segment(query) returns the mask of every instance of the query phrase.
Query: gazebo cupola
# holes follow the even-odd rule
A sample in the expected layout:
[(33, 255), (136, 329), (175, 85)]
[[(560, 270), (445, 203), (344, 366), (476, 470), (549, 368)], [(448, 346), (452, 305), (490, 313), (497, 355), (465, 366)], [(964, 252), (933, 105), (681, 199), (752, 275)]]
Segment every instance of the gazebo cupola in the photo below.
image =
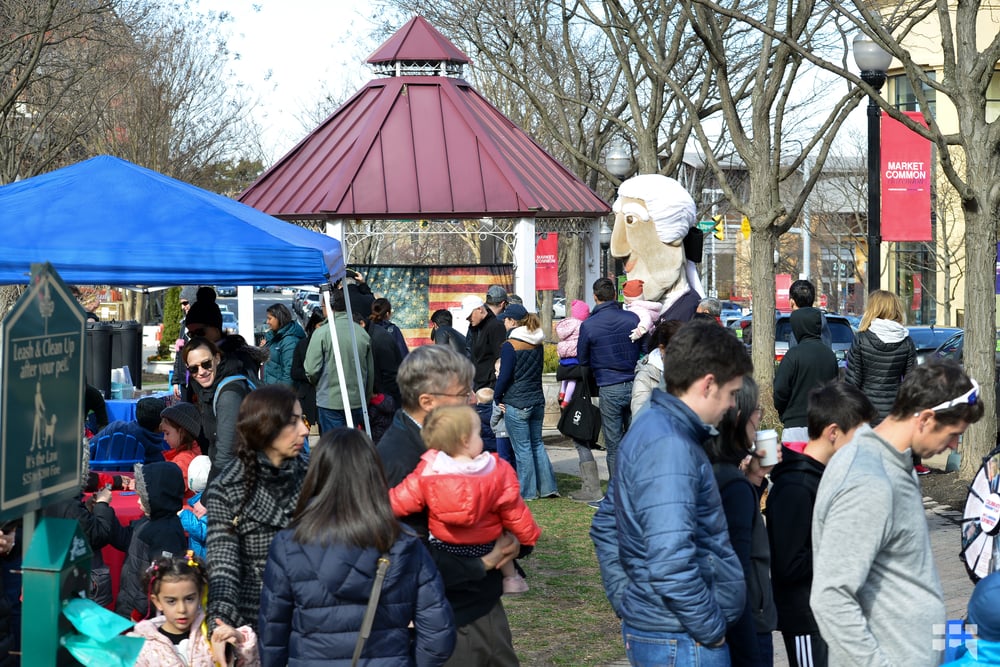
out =
[(459, 79), (463, 78), (463, 69), (471, 60), (422, 17), (417, 16), (396, 33), (368, 58), (367, 62), (372, 65), (377, 75), (385, 77), (416, 76), (439, 76)]

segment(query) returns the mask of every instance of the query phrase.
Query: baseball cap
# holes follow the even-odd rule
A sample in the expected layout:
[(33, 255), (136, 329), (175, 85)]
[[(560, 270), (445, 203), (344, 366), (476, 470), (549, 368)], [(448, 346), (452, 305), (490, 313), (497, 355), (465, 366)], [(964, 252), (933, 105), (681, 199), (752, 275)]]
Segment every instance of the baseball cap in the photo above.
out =
[(460, 319), (468, 319), (474, 310), (483, 306), (484, 306), (484, 302), (480, 297), (473, 295), (468, 295), (462, 299), (460, 310)]
[(487, 290), (485, 303), (494, 305), (502, 303), (507, 300), (507, 292), (501, 285), (492, 285)]
[(528, 313), (525, 307), (519, 304), (509, 304), (497, 317), (498, 320), (511, 319), (516, 321), (520, 321), (526, 317)]

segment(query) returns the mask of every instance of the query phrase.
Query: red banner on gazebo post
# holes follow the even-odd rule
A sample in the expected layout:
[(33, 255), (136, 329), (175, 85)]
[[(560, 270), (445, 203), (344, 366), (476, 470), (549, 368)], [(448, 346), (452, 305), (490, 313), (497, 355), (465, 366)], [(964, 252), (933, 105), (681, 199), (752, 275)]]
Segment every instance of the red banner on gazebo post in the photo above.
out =
[[(930, 142), (888, 115), (883, 115), (881, 121), (881, 235), (883, 241), (932, 241), (930, 196), (932, 170)], [(916, 112), (905, 112), (912, 120), (925, 125), (921, 114)]]
[(541, 236), (536, 244), (535, 290), (559, 290), (558, 273), (558, 234), (550, 232)]

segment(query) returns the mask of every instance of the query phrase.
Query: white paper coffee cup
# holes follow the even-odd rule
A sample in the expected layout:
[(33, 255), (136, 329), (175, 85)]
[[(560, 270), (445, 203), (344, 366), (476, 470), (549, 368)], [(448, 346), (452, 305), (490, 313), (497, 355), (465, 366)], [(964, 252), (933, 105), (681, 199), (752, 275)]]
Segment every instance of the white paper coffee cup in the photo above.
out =
[(776, 430), (769, 429), (767, 430), (761, 430), (756, 432), (756, 451), (764, 454), (760, 458), (760, 463), (761, 467), (775, 466), (778, 462), (778, 435)]

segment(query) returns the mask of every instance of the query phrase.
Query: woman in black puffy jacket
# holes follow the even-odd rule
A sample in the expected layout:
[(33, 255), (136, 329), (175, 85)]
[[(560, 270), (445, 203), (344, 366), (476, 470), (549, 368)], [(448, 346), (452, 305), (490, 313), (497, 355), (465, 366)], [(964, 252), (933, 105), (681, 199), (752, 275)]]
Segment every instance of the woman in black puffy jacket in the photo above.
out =
[(371, 633), (361, 656), (363, 664), (436, 666), (445, 663), (453, 649), (456, 635), (452, 613), (439, 572), (419, 538), (396, 522), (389, 503), (388, 490), (381, 464), (368, 436), (355, 429), (337, 428), (324, 433), (313, 453), (291, 526), (273, 539), (265, 569), (258, 627), (262, 666), (291, 666), (350, 665), (381, 556), (389, 560)]
[[(903, 378), (916, 365), (916, 349), (903, 322), (904, 316), (901, 302), (895, 294), (881, 289), (871, 293), (855, 339), (847, 355), (846, 381), (862, 390), (876, 408), (878, 415), (871, 425), (875, 425), (887, 416), (890, 411)], [(925, 469), (919, 462), (919, 458), (914, 457), (914, 463), (919, 474)]]

